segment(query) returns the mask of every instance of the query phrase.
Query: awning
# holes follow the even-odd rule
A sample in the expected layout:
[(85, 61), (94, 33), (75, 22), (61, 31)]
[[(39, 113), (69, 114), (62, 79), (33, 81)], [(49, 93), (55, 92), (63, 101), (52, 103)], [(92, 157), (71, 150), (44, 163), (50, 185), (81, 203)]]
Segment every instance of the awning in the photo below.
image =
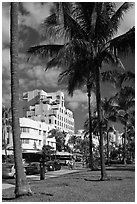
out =
[(74, 154), (67, 152), (56, 152), (56, 155), (65, 156), (72, 156)]

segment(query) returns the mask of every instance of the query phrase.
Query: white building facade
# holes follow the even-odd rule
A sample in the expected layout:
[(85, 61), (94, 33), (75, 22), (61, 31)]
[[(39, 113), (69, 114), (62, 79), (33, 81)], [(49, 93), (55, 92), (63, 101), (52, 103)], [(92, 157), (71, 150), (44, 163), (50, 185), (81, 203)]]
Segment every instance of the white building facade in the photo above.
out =
[(45, 145), (49, 145), (54, 148), (55, 151), (56, 149), (56, 141), (54, 137), (52, 138), (48, 138), (48, 133), (53, 127), (44, 123), (39, 121), (35, 121), (31, 119), (27, 118), (20, 118), (20, 127), (21, 133), (20, 135), (22, 147), (23, 150), (41, 150), (44, 144)]
[(61, 130), (59, 131), (64, 131), (69, 134), (72, 135), (74, 134), (74, 121), (73, 112), (65, 107), (64, 102), (65, 104), (64, 97), (64, 93), (60, 91), (59, 91), (52, 93), (48, 93), (42, 90), (33, 90), (35, 91), (30, 91), (23, 94), (23, 99), (25, 103), (24, 108), (25, 117), (30, 118), (34, 120), (38, 120), (44, 123), (51, 125), (56, 129)]

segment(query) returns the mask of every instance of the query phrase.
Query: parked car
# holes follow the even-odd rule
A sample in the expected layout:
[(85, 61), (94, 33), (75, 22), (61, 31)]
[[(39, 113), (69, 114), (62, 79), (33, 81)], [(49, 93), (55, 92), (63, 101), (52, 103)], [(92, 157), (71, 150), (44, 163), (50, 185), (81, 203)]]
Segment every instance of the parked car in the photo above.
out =
[(33, 162), (31, 163), (26, 166), (25, 165), (26, 173), (27, 174), (39, 174), (40, 172), (40, 163), (38, 162)]
[[(2, 178), (15, 178), (16, 173), (15, 170), (15, 164), (13, 163), (3, 163), (2, 166)], [(25, 174), (26, 172), (25, 167), (24, 169)]]
[(53, 160), (45, 162), (46, 169), (49, 171), (56, 171), (61, 169), (61, 163), (57, 160), (55, 160), (51, 161)]
[(15, 176), (15, 169), (14, 164), (8, 163), (3, 163), (2, 166), (2, 178), (14, 178)]

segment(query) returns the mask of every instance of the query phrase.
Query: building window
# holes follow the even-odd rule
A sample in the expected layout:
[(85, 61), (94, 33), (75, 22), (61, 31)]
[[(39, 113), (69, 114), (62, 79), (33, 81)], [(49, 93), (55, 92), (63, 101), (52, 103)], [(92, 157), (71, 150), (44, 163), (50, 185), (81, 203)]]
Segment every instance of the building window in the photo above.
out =
[(41, 130), (39, 130), (39, 135), (41, 135)]
[(29, 128), (27, 127), (21, 127), (21, 132), (29, 132)]
[(55, 119), (55, 123), (56, 125), (56, 121)]
[(41, 145), (41, 140), (39, 140), (39, 145)]
[(49, 119), (49, 124), (51, 124), (51, 119)]
[(43, 131), (43, 136), (46, 136), (46, 131)]
[(29, 144), (29, 139), (21, 139), (22, 144)]

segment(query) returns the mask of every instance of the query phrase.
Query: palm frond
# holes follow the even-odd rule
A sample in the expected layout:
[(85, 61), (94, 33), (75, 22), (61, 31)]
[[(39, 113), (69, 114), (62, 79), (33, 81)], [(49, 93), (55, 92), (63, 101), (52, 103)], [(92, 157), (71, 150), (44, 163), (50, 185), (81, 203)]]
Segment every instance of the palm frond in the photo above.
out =
[(41, 33), (45, 36), (52, 39), (52, 41), (54, 37), (54, 40), (64, 38), (64, 39), (81, 38), (79, 39), (83, 38), (85, 39), (87, 38), (87, 34), (86, 33), (82, 28), (80, 24), (74, 19), (70, 8), (69, 7), (69, 6), (65, 6), (68, 4), (69, 5), (69, 2), (67, 3), (59, 2), (61, 3), (56, 4), (58, 8), (57, 7), (57, 12), (48, 17), (42, 24), (42, 28)]
[(89, 61), (89, 59), (93, 54), (93, 52), (90, 46), (89, 42), (88, 42), (84, 40), (77, 39), (73, 39), (68, 42), (70, 43), (66, 43), (63, 47), (58, 53), (52, 60), (48, 62), (47, 66), (47, 70), (48, 69), (54, 66), (63, 67), (68, 67), (72, 64), (80, 60), (80, 61), (85, 59), (85, 60)]
[(126, 110), (126, 111), (132, 107), (134, 107), (135, 101), (135, 91), (132, 87), (128, 87), (124, 86), (126, 87), (122, 88), (121, 89), (114, 97), (115, 102), (118, 104), (119, 109), (121, 109)]
[(95, 39), (96, 37), (98, 42), (99, 41), (102, 48), (102, 42), (103, 44), (107, 41), (108, 41), (109, 34), (108, 30), (108, 26), (110, 21), (110, 17), (114, 11), (114, 3), (112, 2), (102, 2), (104, 3), (98, 2), (97, 4), (96, 2), (97, 8), (96, 7), (97, 11), (97, 16), (95, 32)]
[(135, 27), (132, 28), (127, 32), (126, 33), (115, 38), (111, 40), (110, 44), (110, 48), (114, 50), (115, 49), (117, 49), (118, 53), (118, 54), (122, 54), (126, 56), (130, 53), (133, 52), (134, 54), (135, 48)]
[(121, 74), (121, 72), (115, 69), (116, 70), (111, 70), (105, 71), (101, 73), (101, 80), (104, 82), (108, 81), (109, 82), (113, 83), (117, 83), (119, 75)]
[(118, 30), (118, 28), (120, 24), (120, 22), (126, 12), (132, 7), (133, 7), (133, 3), (129, 2), (126, 2), (122, 4), (114, 13), (111, 18), (108, 26), (109, 30), (108, 32), (112, 35), (111, 36), (115, 34), (116, 34), (116, 33)]
[(79, 88), (82, 87), (83, 84), (87, 84), (86, 83), (88, 77), (87, 73), (88, 73), (86, 69), (87, 69), (86, 66), (86, 61), (82, 60), (84, 61), (79, 61), (75, 63), (72, 63), (67, 70), (63, 71), (60, 75), (59, 78), (59, 82), (67, 84), (67, 88), (68, 94), (73, 95), (74, 90)]
[(129, 71), (125, 71), (123, 72), (122, 70), (118, 70), (114, 69), (116, 70), (109, 70), (101, 73), (101, 80), (104, 82), (108, 81), (109, 82), (114, 84), (116, 88), (122, 88), (123, 83), (127, 81), (134, 81), (135, 77), (135, 74)]
[(114, 55), (111, 51), (105, 50), (102, 52), (101, 52), (99, 57), (101, 62), (103, 62), (103, 61), (108, 64), (112, 63), (110, 64), (115, 65), (117, 64), (116, 59)]
[(33, 46), (29, 48), (27, 52), (30, 56), (28, 58), (29, 61), (30, 57), (35, 56), (48, 57), (48, 56), (52, 57), (59, 52), (59, 50), (63, 48), (63, 45), (55, 44), (49, 44), (47, 45), (43, 45)]
[(134, 81), (135, 79), (135, 74), (129, 71), (127, 71), (125, 72), (119, 76), (119, 85), (121, 86), (124, 82), (129, 81)]

